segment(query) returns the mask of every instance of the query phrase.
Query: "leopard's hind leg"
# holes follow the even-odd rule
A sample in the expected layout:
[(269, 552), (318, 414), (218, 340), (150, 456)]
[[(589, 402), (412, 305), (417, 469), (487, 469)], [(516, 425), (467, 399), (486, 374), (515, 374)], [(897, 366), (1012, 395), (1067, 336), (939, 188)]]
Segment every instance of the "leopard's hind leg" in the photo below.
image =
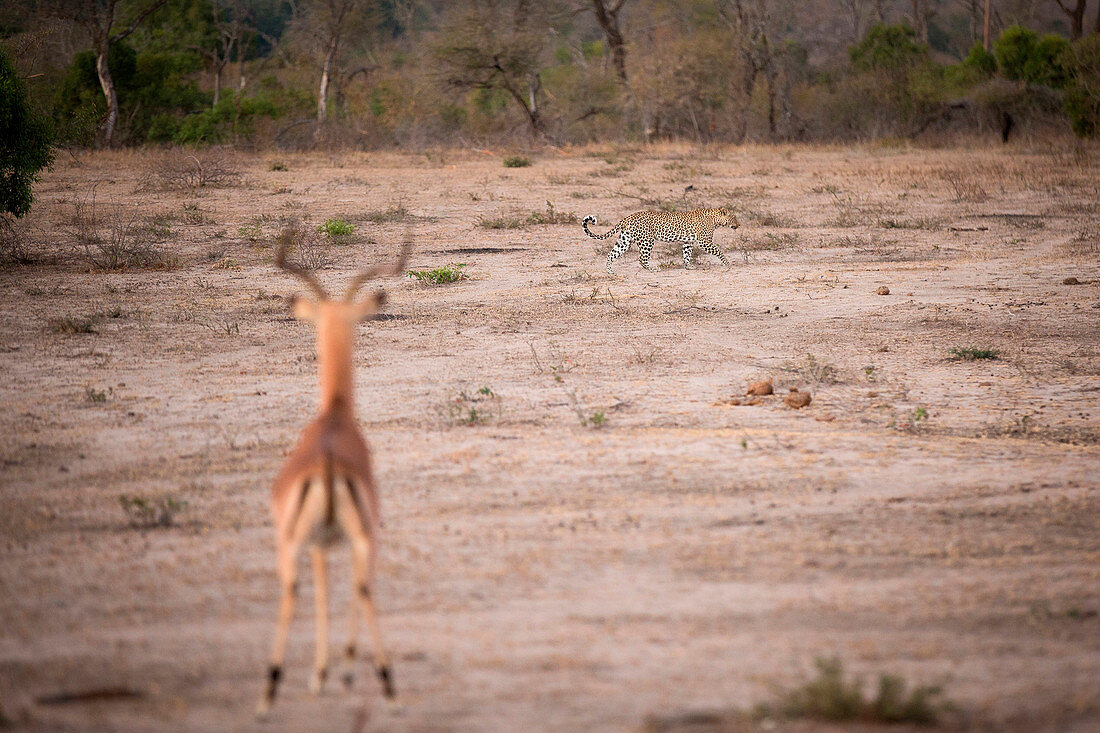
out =
[(654, 241), (652, 238), (647, 238), (638, 240), (639, 254), (639, 261), (642, 267), (651, 271), (658, 271), (659, 268), (652, 266), (650, 262)]
[(608, 256), (606, 266), (607, 271), (610, 275), (614, 274), (612, 270), (612, 263), (618, 258), (625, 254), (629, 248), (630, 244), (630, 237), (625, 231), (619, 235), (618, 241), (613, 247)]

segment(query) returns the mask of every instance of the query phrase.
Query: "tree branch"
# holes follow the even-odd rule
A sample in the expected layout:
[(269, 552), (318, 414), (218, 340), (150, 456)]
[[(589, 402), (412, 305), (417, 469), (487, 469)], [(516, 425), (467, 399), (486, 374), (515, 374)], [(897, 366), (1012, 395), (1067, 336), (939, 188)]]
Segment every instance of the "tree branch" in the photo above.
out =
[(144, 19), (157, 9), (166, 4), (169, 0), (156, 0), (144, 9), (132, 23), (128, 29), (111, 37), (109, 43), (113, 44), (124, 39), (134, 32)]

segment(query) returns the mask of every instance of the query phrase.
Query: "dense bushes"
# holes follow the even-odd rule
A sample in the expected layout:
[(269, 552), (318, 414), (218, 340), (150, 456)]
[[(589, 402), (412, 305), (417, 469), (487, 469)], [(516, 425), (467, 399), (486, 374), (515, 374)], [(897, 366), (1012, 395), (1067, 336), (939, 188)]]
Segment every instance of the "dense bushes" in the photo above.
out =
[[(1014, 130), (1025, 135), (1070, 126), (1080, 135), (1097, 135), (1096, 43), (1087, 38), (1077, 44), (1017, 26), (1005, 29), (990, 52), (975, 44), (960, 63), (940, 63), (947, 46), (958, 49), (966, 31), (954, 31), (949, 45), (941, 27), (930, 33), (936, 52), (906, 25), (874, 26), (844, 53), (812, 56), (790, 31), (750, 12), (740, 17), (712, 0), (677, 5), (644, 0), (630, 6), (638, 22), (627, 38), (625, 78), (619, 76), (597, 25), (582, 13), (569, 18), (530, 4), (440, 4), (425, 15), (359, 29), (331, 74), (325, 127), (315, 123), (319, 60), (305, 15), (290, 22), (268, 24), (262, 39), (250, 29), (235, 46), (224, 41), (230, 11), (213, 12), (212, 0), (175, 0), (172, 12), (113, 46), (109, 61), (120, 101), (119, 140), (130, 143), (422, 146), (442, 144), (511, 144), (536, 138), (565, 142), (623, 139), (685, 138), (702, 141), (784, 140), (841, 140)], [(92, 53), (84, 51), (61, 72), (52, 69), (51, 105), (57, 129), (69, 143), (90, 144), (105, 111)], [(271, 6), (268, 19), (295, 19), (294, 11)]]
[(1069, 78), (1064, 100), (1065, 109), (1070, 119), (1074, 132), (1081, 137), (1100, 137), (1100, 34), (1093, 34), (1078, 41), (1063, 53), (1061, 59)]
[(47, 121), (31, 109), (24, 84), (4, 51), (0, 48), (0, 220), (6, 215), (21, 217), (29, 211), (32, 200), (31, 188), (40, 171), (51, 162), (51, 131)]

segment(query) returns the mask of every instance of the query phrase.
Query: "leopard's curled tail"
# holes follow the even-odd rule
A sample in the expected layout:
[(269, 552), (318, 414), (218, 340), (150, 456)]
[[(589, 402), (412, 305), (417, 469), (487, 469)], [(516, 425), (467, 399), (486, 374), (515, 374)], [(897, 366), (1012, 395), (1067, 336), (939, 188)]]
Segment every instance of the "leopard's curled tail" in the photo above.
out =
[(596, 224), (597, 222), (596, 217), (590, 215), (585, 217), (582, 223), (582, 226), (586, 234), (591, 237), (600, 240), (605, 239), (622, 230), (623, 221), (621, 221), (609, 231), (602, 235), (594, 234), (588, 227), (588, 223)]

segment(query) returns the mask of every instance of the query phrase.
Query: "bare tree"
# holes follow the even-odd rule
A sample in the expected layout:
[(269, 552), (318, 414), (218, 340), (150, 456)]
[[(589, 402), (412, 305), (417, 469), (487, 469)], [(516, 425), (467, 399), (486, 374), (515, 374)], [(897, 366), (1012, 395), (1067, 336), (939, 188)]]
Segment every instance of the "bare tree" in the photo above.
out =
[(119, 117), (119, 104), (116, 89), (109, 69), (108, 60), (111, 47), (131, 35), (150, 14), (165, 4), (169, 0), (147, 0), (139, 9), (131, 22), (124, 30), (113, 33), (118, 0), (73, 0), (69, 2), (58, 1), (56, 8), (60, 15), (75, 22), (84, 28), (90, 35), (96, 57), (96, 70), (98, 79), (107, 102), (107, 113), (101, 128), (102, 143), (109, 147), (113, 141)]
[(769, 133), (773, 138), (778, 136), (779, 107), (787, 108), (789, 104), (779, 82), (779, 67), (770, 36), (770, 16), (767, 0), (724, 0), (718, 4), (719, 15), (733, 31), (741, 50), (743, 75), (743, 91), (746, 97), (751, 96), (757, 77), (764, 74), (768, 104), (768, 117)]
[(364, 23), (366, 0), (308, 0), (297, 8), (293, 34), (306, 41), (311, 53), (321, 60), (321, 70), (318, 92), (315, 135), (316, 141), (321, 138), (328, 115), (328, 104), (329, 88), (334, 76), (338, 73), (338, 62), (342, 46), (346, 39), (359, 33)]
[(619, 17), (626, 0), (615, 0), (609, 3), (604, 0), (592, 0), (593, 8), (596, 18), (604, 33), (611, 52), (616, 74), (623, 84), (627, 84), (627, 76), (625, 64), (625, 44), (620, 28)]
[[(1074, 4), (1068, 5), (1062, 0), (1056, 0), (1059, 7), (1068, 17), (1070, 22), (1070, 37), (1074, 40), (1079, 39), (1083, 35), (1084, 15), (1086, 8), (1087, 0), (1075, 0)], [(1098, 26), (1100, 26), (1100, 14), (1098, 14), (1097, 19)]]
[(442, 66), (442, 76), (445, 83), (455, 89), (503, 90), (524, 111), (532, 136), (539, 136), (546, 130), (540, 101), (543, 94), (540, 73), (547, 35), (541, 25), (528, 16), (529, 5), (522, 1), (516, 6), (511, 29), (501, 21), (500, 8), (495, 4), (475, 7), (450, 25), (451, 31), (435, 49), (435, 54)]
[(211, 7), (216, 35), (211, 46), (193, 46), (192, 48), (208, 59), (212, 67), (214, 86), (212, 106), (217, 106), (220, 100), (223, 72), (233, 58), (235, 49), (238, 58), (242, 58), (244, 50), (244, 32), (249, 13), (245, 0), (231, 0), (228, 7), (223, 7), (219, 2), (212, 2)]

